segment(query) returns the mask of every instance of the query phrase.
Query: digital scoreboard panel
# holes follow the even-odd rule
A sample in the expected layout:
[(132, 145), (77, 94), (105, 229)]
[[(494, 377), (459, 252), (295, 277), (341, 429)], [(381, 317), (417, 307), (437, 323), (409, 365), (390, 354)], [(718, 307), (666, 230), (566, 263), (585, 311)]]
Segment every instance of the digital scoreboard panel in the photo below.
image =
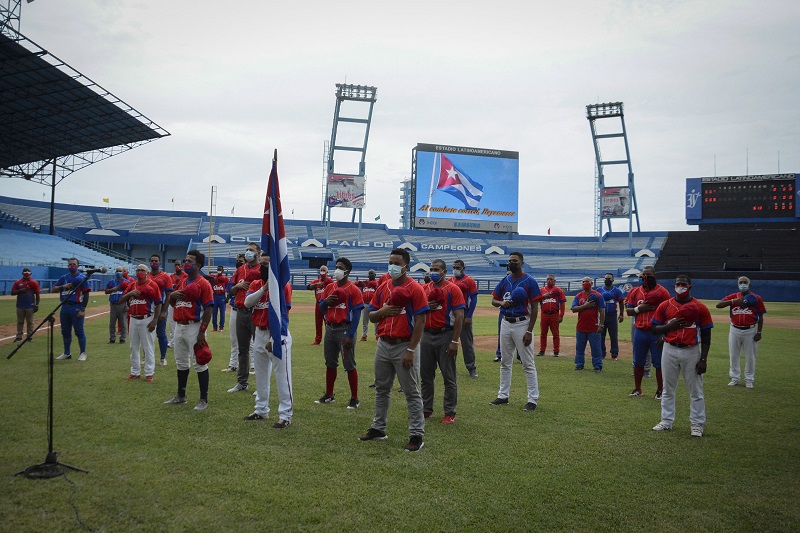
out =
[(724, 223), (734, 223), (747, 221), (778, 222), (787, 222), (798, 219), (798, 192), (797, 187), (798, 178), (796, 174), (775, 174), (771, 175), (707, 177), (687, 179), (686, 194), (686, 213), (687, 223), (694, 224), (713, 222)]

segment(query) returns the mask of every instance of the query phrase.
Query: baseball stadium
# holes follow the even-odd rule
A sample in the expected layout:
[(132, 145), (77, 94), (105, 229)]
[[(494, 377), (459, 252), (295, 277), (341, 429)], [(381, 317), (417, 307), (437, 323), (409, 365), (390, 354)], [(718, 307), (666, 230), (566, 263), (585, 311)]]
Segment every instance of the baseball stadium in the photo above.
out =
[[(420, 143), (410, 149), (411, 176), (397, 181), (400, 228), (363, 220), (368, 143), (377, 87), (337, 83), (332, 133), (326, 148), (320, 219), (274, 218), (265, 177), (265, 218), (217, 215), (214, 186), (210, 209), (174, 210), (83, 205), (58, 201), (59, 183), (79, 180), (83, 169), (169, 136), (169, 132), (20, 33), (20, 0), (7, 0), (0, 10), (0, 118), (0, 354), (1, 411), (0, 510), (3, 531), (356, 531), (794, 531), (800, 521), (800, 437), (794, 409), (800, 398), (794, 378), (800, 374), (800, 210), (797, 206), (800, 173), (685, 177), (686, 230), (642, 231), (623, 102), (586, 105), (585, 114), (595, 151), (593, 236), (520, 234), (519, 153), (503, 149)], [(324, 270), (350, 263), (349, 280), (361, 286), (389, 271), (399, 249), (410, 258), (403, 275), (425, 286), (435, 265), (444, 264), (448, 278), (457, 262), (475, 282), (477, 297), (469, 316), (475, 362), (465, 367), (464, 347), (455, 353), (458, 415), (441, 410), (446, 371), (435, 371), (433, 413), (425, 411), (424, 448), (402, 450), (409, 434), (410, 396), (392, 379), (387, 427), (373, 443), (361, 436), (377, 418), (376, 363), (382, 350), (375, 323), (358, 324), (349, 362), (358, 369), (354, 387), (350, 370), (331, 383), (326, 344), (320, 342), (319, 295), (314, 288)], [(149, 338), (156, 363), (143, 380), (131, 370), (132, 344), (110, 321), (117, 270), (161, 269), (168, 274), (185, 266), (193, 249), (202, 255), (198, 279), (217, 273), (235, 281), (250, 245), (282, 253), (277, 241), (284, 242), (290, 298), (284, 346), (293, 416), (279, 415), (279, 373), (266, 411), (259, 411), (255, 376), (237, 373), (227, 285), (220, 315), (204, 333), (212, 355), (203, 386), (197, 360), (189, 371), (180, 368), (172, 323)], [(570, 311), (580, 294), (605, 284), (628, 296), (642, 285), (643, 271), (651, 271), (671, 296), (688, 279), (692, 297), (707, 306), (713, 323), (700, 389), (708, 416), (701, 434), (690, 433), (688, 379), (677, 382), (675, 423), (652, 432), (661, 415), (660, 367), (639, 377), (635, 387), (633, 312), (622, 297), (619, 303), (618, 353), (606, 358), (592, 371), (577, 362), (579, 313)], [(527, 363), (501, 361), (499, 334), (503, 322), (501, 280), (512, 277), (518, 253), (538, 289), (549, 276), (566, 297), (558, 349), (536, 323), (530, 341), (540, 393), (533, 408), (524, 400)], [(81, 356), (62, 339), (64, 277), (71, 262), (78, 263), (85, 291)], [(751, 285), (766, 309), (758, 323), (740, 323), (722, 302), (736, 297), (743, 278)], [(732, 338), (758, 325), (757, 352), (741, 380), (731, 372)], [(23, 330), (18, 288), (24, 271), (38, 283), (33, 326)], [(51, 200), (29, 200), (14, 193), (18, 180), (41, 184)], [(345, 152), (359, 157), (356, 173), (336, 167)], [(340, 125), (361, 127), (357, 142), (343, 143)], [(497, 394), (506, 367), (511, 382), (509, 395)], [(346, 115), (344, 103), (365, 109), (358, 119)], [(625, 183), (609, 179), (612, 169), (624, 168)], [(624, 156), (604, 160), (613, 142)], [(202, 409), (193, 408), (200, 382)], [(351, 221), (333, 220), (345, 212)]]

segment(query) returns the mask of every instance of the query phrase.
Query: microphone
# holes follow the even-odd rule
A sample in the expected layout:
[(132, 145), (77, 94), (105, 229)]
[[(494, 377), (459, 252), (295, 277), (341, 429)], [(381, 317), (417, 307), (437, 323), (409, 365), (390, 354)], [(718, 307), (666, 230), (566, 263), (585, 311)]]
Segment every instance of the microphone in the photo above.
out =
[(107, 272), (107, 268), (105, 267), (100, 267), (102, 268), (98, 268), (88, 269), (80, 272), (90, 275), (97, 273), (105, 274)]

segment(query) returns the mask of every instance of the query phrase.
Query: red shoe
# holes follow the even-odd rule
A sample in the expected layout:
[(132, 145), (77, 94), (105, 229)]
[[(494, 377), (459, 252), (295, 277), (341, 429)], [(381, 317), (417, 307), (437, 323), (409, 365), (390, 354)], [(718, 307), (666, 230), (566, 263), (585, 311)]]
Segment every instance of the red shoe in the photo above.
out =
[(154, 381), (154, 377), (151, 375), (147, 376), (146, 377), (146, 382), (153, 383)]
[(367, 341), (367, 336), (362, 336), (360, 340), (363, 342), (363, 341)]
[(426, 419), (426, 420), (430, 418), (431, 414), (432, 413), (426, 412), (424, 412), (424, 419)]
[(457, 416), (453, 415), (445, 415), (441, 423), (444, 425), (450, 425), (454, 423)]
[(315, 340), (315, 341), (310, 344), (312, 345), (319, 345), (321, 344), (321, 340)]
[(223, 332), (224, 330), (223, 326), (222, 328), (221, 326), (219, 329), (219, 332)]
[(219, 330), (217, 328), (213, 328), (213, 332), (217, 332)]
[(139, 375), (135, 375), (131, 374), (127, 377), (123, 379), (126, 380), (135, 380), (140, 379), (140, 377)]

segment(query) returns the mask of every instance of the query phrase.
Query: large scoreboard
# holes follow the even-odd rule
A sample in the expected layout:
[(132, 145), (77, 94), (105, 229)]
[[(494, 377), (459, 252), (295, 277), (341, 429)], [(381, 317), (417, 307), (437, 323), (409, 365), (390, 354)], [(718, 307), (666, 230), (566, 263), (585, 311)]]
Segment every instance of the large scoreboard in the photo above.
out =
[(686, 179), (686, 219), (688, 224), (759, 222), (791, 222), (800, 220), (800, 212), (798, 208), (798, 174), (772, 174), (768, 175), (690, 178)]

